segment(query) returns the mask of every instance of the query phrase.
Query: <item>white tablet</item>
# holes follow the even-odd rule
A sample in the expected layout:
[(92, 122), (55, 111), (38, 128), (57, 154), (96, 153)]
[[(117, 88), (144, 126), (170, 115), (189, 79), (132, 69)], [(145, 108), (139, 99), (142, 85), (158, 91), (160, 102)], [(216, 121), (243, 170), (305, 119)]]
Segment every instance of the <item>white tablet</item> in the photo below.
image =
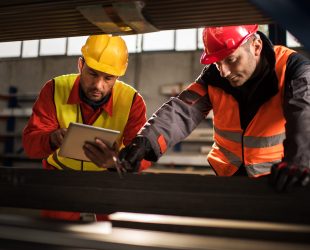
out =
[(65, 135), (63, 143), (60, 148), (59, 156), (66, 157), (74, 159), (89, 161), (89, 159), (85, 156), (84, 152), (83, 147), (86, 141), (94, 142), (96, 138), (103, 140), (108, 146), (112, 147), (117, 138), (121, 131), (112, 130), (79, 123), (72, 123), (72, 121), (69, 125), (66, 135)]

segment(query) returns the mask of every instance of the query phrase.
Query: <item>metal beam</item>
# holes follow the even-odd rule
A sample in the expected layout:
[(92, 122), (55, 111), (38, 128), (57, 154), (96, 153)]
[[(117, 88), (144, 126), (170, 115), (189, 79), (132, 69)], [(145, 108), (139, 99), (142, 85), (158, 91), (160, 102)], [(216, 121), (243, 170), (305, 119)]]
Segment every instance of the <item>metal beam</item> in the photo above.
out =
[(310, 35), (308, 31), (308, 25), (310, 21), (310, 17), (309, 13), (310, 9), (310, 2), (307, 0), (275, 0), (269, 1), (253, 0), (249, 0), (254, 4), (266, 14), (279, 24), (280, 24), (282, 28), (287, 30), (290, 32), (304, 45), (308, 52), (310, 51)]
[(0, 168), (0, 206), (75, 211), (100, 213), (129, 212), (170, 215), (246, 220), (310, 224), (310, 208), (309, 193), (310, 187), (300, 188), (290, 193), (278, 193), (268, 186), (268, 178), (251, 179), (244, 177), (223, 177), (175, 174), (127, 174), (124, 179), (120, 179), (116, 173), (107, 172), (50, 171), (38, 169), (26, 169)]

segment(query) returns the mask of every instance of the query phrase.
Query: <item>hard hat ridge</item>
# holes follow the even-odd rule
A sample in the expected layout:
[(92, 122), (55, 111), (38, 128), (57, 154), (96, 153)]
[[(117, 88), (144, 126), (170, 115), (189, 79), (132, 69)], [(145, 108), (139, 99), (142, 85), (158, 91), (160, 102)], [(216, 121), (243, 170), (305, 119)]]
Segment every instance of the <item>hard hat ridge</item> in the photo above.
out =
[(87, 40), (81, 51), (87, 65), (93, 69), (113, 75), (118, 76), (124, 75), (128, 64), (128, 54), (127, 47), (124, 40), (121, 37), (104, 34), (105, 35), (91, 35)]

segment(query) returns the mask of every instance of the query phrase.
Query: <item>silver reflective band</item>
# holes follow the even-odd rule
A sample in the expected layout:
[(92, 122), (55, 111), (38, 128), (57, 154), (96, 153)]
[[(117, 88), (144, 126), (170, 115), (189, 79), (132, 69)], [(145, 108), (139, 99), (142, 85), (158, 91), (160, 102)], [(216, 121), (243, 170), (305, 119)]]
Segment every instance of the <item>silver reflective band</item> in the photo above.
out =
[(215, 144), (214, 142), (213, 147), (218, 147), (219, 149), (225, 156), (229, 162), (230, 163), (235, 166), (238, 167), (242, 164), (242, 159), (240, 158), (239, 157), (228, 150), (221, 146), (216, 143)]
[(241, 143), (242, 139), (242, 133), (238, 132), (234, 132), (221, 130), (217, 128), (214, 125), (214, 132), (221, 136), (222, 137), (235, 142), (240, 143)]
[(244, 145), (245, 147), (254, 148), (262, 148), (274, 146), (282, 143), (285, 138), (285, 134), (283, 131), (283, 133), (276, 135), (267, 137), (263, 137), (245, 136), (244, 139)]
[[(245, 168), (249, 176), (254, 176), (262, 174), (266, 174), (269, 173), (272, 165), (280, 162), (282, 160), (281, 159), (270, 162), (266, 162), (254, 164), (251, 164), (245, 165)], [(221, 146), (215, 143), (214, 143), (213, 147), (217, 147), (224, 155), (230, 164), (236, 166), (236, 167), (240, 167), (242, 163), (242, 159), (241, 159), (237, 156), (228, 150)]]
[(247, 165), (245, 166), (248, 174), (250, 176), (255, 176), (257, 175), (270, 173), (271, 169), (271, 166), (275, 164), (280, 162), (282, 160), (277, 160), (272, 162), (268, 162), (253, 164)]
[[(263, 137), (248, 136), (244, 136), (243, 139), (243, 145), (244, 147), (255, 148), (262, 148), (274, 146), (282, 143), (285, 138), (285, 132), (276, 135)], [(215, 127), (214, 126), (214, 131), (219, 135), (224, 138), (234, 142), (241, 143), (242, 141), (242, 133), (240, 132), (234, 132), (221, 130)]]

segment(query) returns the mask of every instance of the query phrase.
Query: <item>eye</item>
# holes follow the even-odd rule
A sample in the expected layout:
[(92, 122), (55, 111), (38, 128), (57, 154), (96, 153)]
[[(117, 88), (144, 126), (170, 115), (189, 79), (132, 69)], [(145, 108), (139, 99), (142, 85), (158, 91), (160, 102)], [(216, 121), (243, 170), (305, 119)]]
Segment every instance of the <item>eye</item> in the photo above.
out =
[(236, 58), (235, 57), (231, 57), (226, 59), (226, 63), (231, 64), (235, 62), (236, 60)]
[(106, 76), (105, 79), (107, 81), (112, 81), (114, 79), (113, 76)]
[(97, 73), (92, 71), (89, 71), (89, 75), (93, 76), (94, 77), (98, 76), (97, 75)]

